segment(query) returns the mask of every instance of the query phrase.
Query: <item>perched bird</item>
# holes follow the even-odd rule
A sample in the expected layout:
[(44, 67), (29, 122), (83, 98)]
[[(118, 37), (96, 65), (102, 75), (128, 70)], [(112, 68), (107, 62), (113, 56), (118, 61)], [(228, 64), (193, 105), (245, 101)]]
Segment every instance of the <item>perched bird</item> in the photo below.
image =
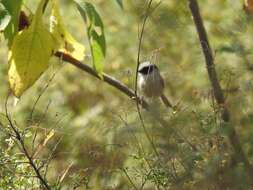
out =
[(164, 81), (157, 66), (154, 64), (148, 61), (147, 61), (140, 64), (138, 70), (138, 87), (140, 91), (144, 96), (144, 97), (149, 98), (160, 97), (165, 105), (168, 107), (172, 107), (171, 103), (169, 101), (165, 95), (163, 93), (165, 85), (164, 86)]

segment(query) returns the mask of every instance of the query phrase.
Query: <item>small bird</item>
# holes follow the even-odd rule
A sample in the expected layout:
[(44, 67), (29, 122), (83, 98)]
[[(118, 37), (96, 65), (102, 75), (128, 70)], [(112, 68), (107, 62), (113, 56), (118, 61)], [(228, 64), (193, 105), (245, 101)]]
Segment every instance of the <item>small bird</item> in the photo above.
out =
[(140, 91), (144, 96), (145, 97), (149, 98), (160, 97), (165, 105), (165, 106), (170, 107), (172, 107), (172, 105), (167, 98), (163, 93), (165, 85), (164, 86), (164, 81), (157, 66), (154, 64), (148, 61), (147, 61), (140, 64), (138, 70), (138, 87)]

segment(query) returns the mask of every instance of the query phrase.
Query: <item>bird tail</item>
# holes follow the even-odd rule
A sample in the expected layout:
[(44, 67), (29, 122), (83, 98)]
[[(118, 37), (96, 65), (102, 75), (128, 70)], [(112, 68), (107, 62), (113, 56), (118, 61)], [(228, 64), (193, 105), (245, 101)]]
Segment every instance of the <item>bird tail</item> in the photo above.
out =
[(170, 102), (164, 94), (162, 94), (161, 97), (161, 99), (167, 108), (168, 107), (173, 108), (172, 104)]

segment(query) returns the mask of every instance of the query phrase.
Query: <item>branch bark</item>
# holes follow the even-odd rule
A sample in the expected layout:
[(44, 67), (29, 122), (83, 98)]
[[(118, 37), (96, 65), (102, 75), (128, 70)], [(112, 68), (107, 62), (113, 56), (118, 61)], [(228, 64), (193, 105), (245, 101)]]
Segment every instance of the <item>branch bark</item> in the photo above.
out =
[(134, 91), (118, 80), (108, 75), (109, 74), (102, 73), (102, 77), (99, 76), (93, 68), (86, 64), (84, 64), (76, 59), (70, 55), (59, 51), (57, 51), (54, 55), (64, 61), (82, 70), (96, 78), (100, 80), (102, 80), (111, 86), (112, 86), (117, 89), (130, 98), (135, 101), (137, 100), (138, 102), (143, 108), (148, 109), (148, 103), (144, 100), (136, 96)]
[(251, 176), (253, 176), (252, 168), (251, 167), (250, 163), (243, 150), (237, 133), (234, 127), (230, 121), (230, 113), (227, 107), (223, 92), (220, 85), (217, 75), (214, 62), (214, 58), (212, 53), (212, 49), (209, 42), (208, 38), (199, 9), (199, 6), (197, 0), (188, 0), (189, 2), (189, 7), (191, 11), (198, 35), (202, 50), (203, 54), (204, 54), (206, 66), (209, 78), (213, 91), (215, 99), (217, 103), (220, 107), (220, 111), (222, 120), (226, 123), (229, 123), (229, 128), (230, 126), (228, 137), (237, 157), (237, 162), (241, 162), (244, 163), (245, 167), (250, 175)]

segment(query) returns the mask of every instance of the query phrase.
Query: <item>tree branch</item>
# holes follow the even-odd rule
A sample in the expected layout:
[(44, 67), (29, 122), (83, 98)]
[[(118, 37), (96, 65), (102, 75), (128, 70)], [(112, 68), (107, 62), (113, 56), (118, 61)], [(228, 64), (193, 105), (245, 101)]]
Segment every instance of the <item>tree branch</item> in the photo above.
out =
[(135, 96), (135, 92), (131, 89), (127, 87), (127, 86), (116, 79), (108, 75), (109, 74), (102, 73), (102, 78), (99, 76), (93, 68), (86, 64), (84, 64), (76, 59), (70, 55), (59, 51), (58, 51), (54, 54), (57, 58), (58, 57), (64, 61), (69, 63), (74, 66), (86, 72), (100, 80), (102, 80), (111, 86), (112, 86), (120, 91), (132, 99), (136, 101), (136, 99), (143, 108), (148, 109), (148, 105), (146, 101), (145, 100), (141, 100), (140, 98)]
[[(191, 11), (197, 31), (199, 39), (205, 59), (208, 74), (212, 87), (215, 99), (220, 108), (221, 117), (224, 122), (229, 123), (230, 121), (230, 114), (225, 101), (224, 95), (217, 77), (217, 75), (215, 67), (214, 60), (211, 47), (209, 43), (208, 37), (204, 26), (202, 18), (200, 14), (199, 7), (197, 0), (188, 0), (189, 2), (189, 7)], [(251, 166), (242, 148), (239, 138), (233, 125), (230, 123), (229, 127), (230, 127), (228, 136), (231, 143), (237, 156), (237, 161), (239, 162), (243, 162), (250, 175), (253, 176), (253, 174)]]

